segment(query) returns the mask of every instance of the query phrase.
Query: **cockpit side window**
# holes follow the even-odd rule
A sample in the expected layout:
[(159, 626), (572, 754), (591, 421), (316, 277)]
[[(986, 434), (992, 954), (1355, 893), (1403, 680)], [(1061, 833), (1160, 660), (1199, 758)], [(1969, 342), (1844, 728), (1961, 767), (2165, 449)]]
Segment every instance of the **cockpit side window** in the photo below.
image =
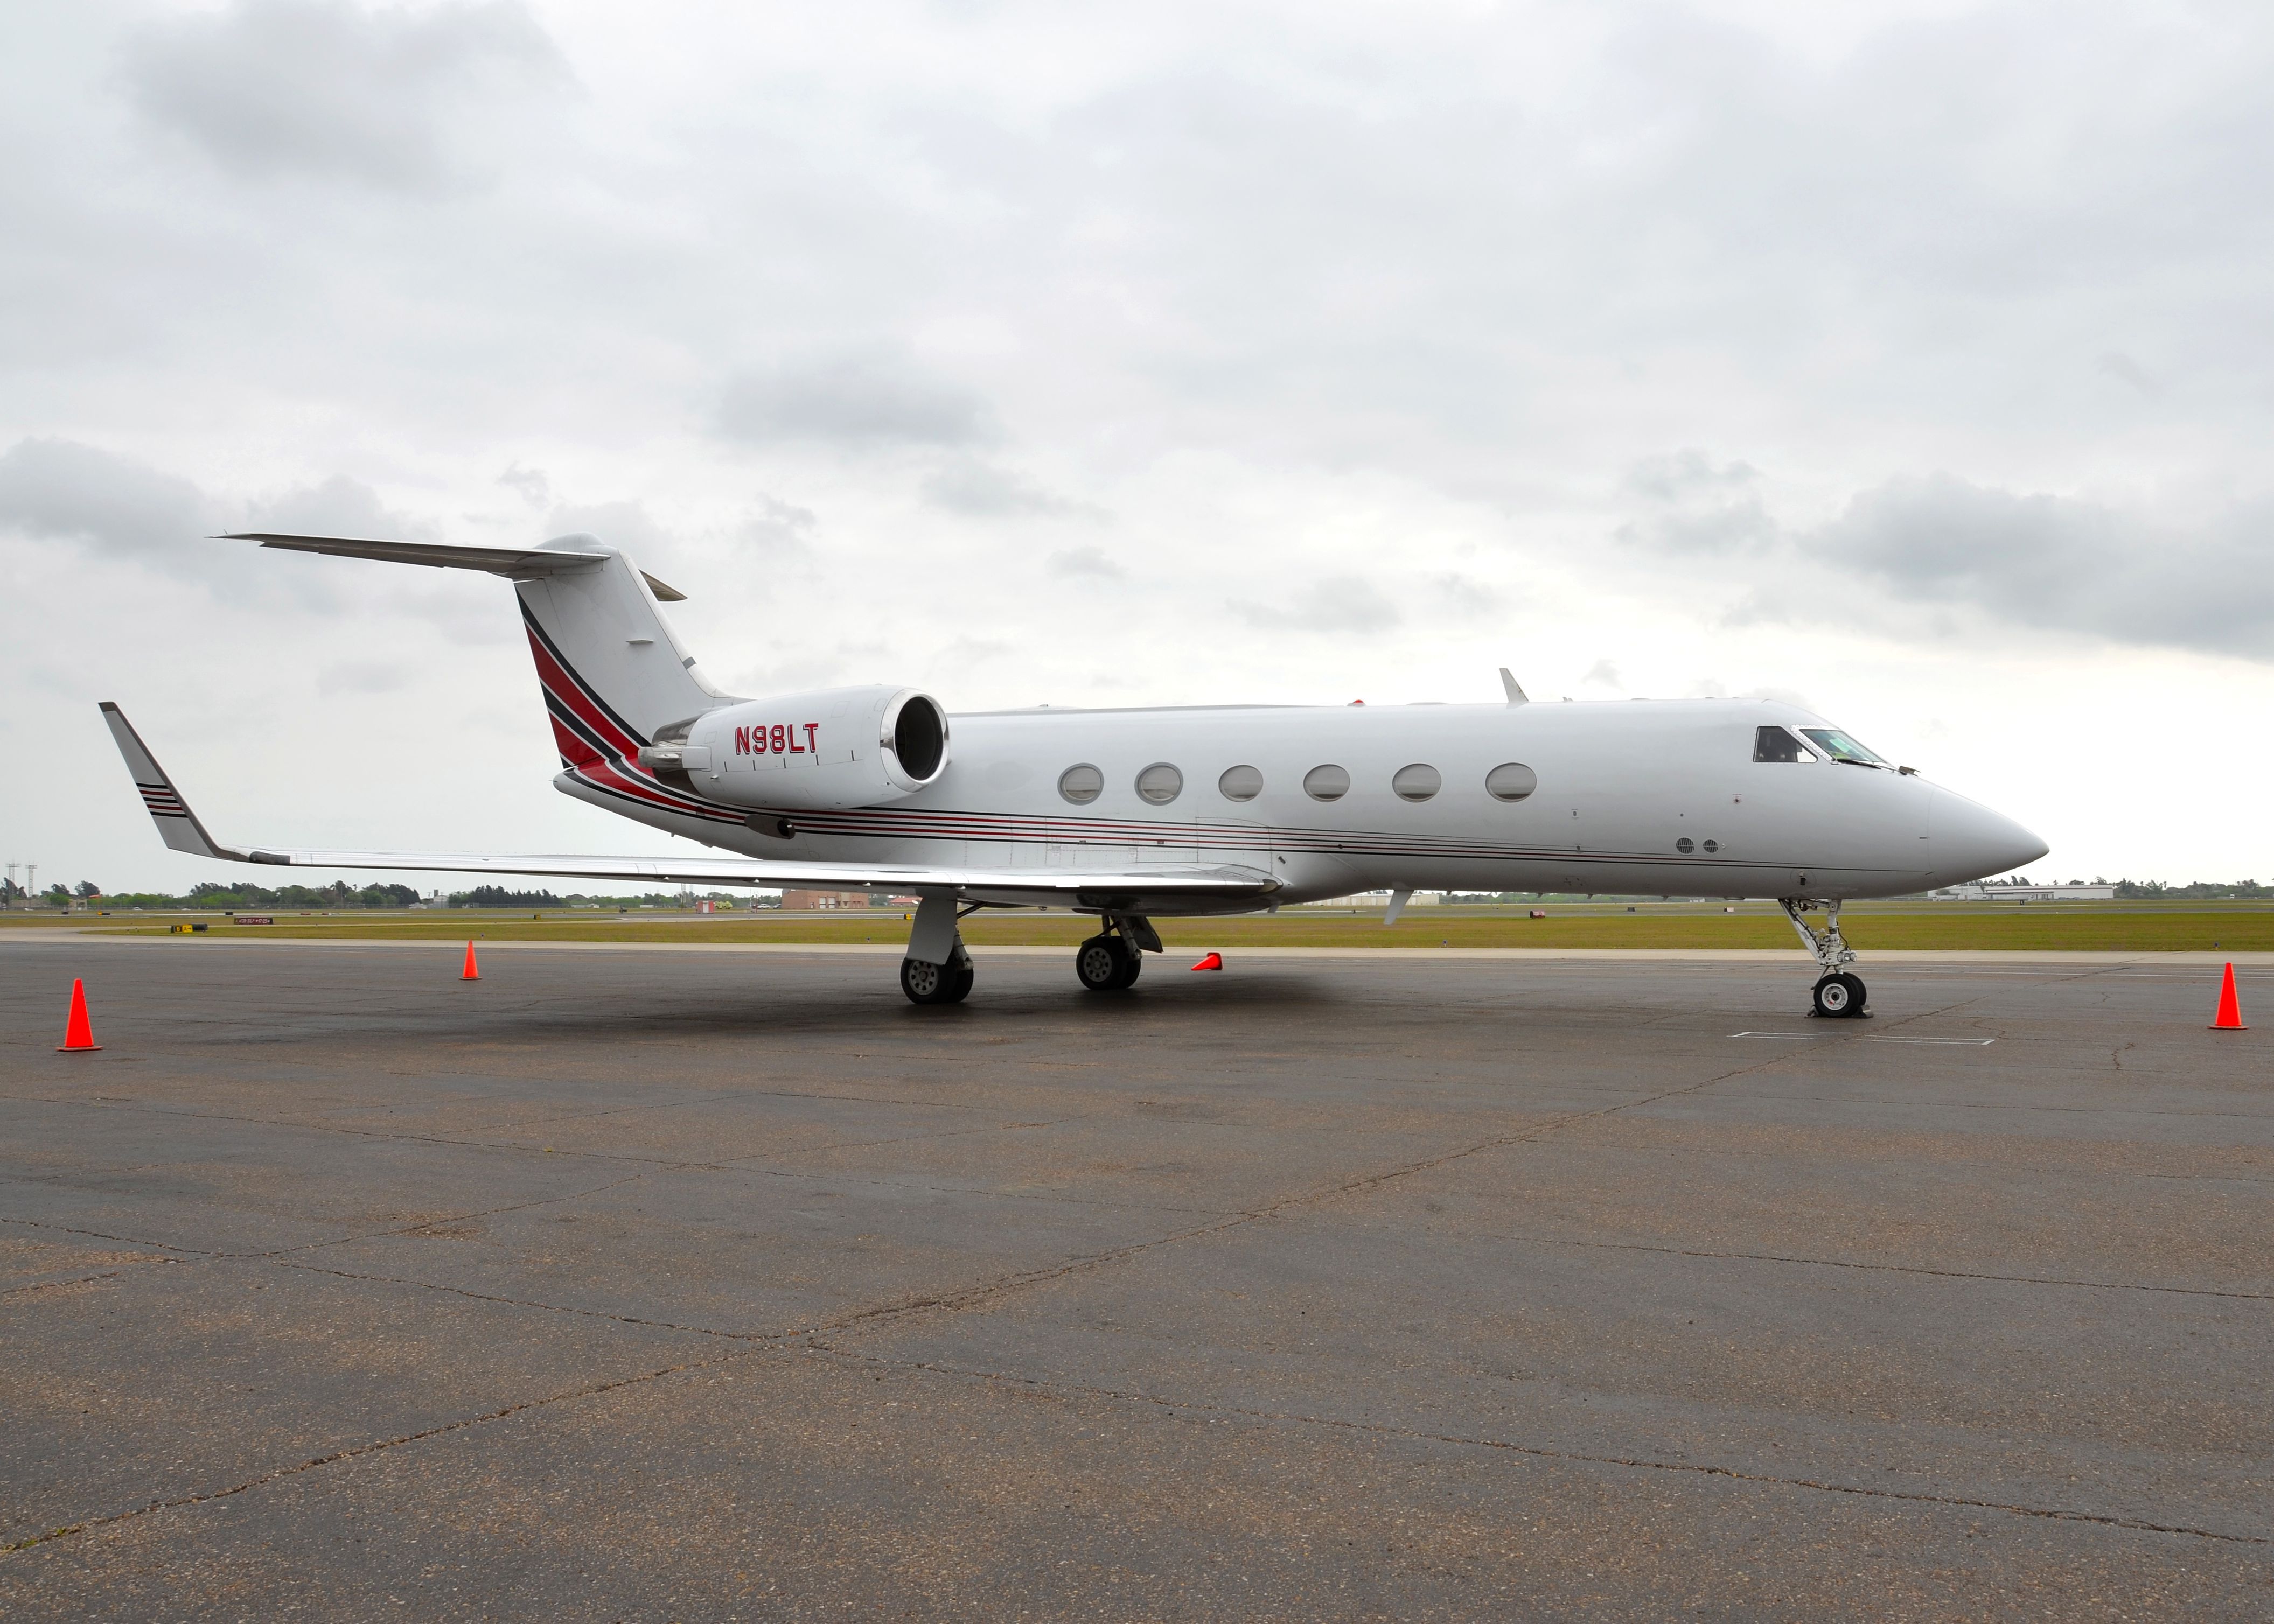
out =
[(1798, 763), (1811, 762), (1816, 758), (1789, 730), (1781, 726), (1763, 726), (1757, 728), (1753, 756), (1755, 763)]
[(1800, 732), (1832, 760), (1882, 766), (1889, 763), (1840, 730), (1830, 728), (1804, 728)]

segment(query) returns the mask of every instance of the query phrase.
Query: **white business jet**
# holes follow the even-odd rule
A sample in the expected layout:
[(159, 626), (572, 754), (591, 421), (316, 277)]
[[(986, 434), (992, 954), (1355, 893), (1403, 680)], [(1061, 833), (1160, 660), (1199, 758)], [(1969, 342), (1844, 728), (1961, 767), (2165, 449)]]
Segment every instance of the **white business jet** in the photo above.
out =
[(1860, 1016), (1866, 994), (1838, 924), (1842, 900), (1905, 894), (2017, 868), (2046, 853), (2045, 842), (2007, 819), (1886, 762), (1819, 717), (1777, 701), (1716, 700), (1532, 704), (1504, 670), (1504, 704), (1163, 707), (949, 712), (928, 693), (883, 683), (746, 700), (709, 683), (658, 608), (684, 598), (591, 535), (568, 535), (529, 550), (257, 534), (230, 537), (275, 548), (493, 573), (514, 582), (562, 765), (555, 788), (720, 853), (661, 858), (308, 850), (229, 846), (213, 839), (116, 704), (101, 707), (164, 841), (176, 851), (256, 864), (773, 887), (806, 885), (921, 898), (900, 977), (917, 1004), (960, 1003), (975, 979), (959, 922), (977, 908), (1062, 906), (1101, 921), (1074, 955), (1081, 984), (1097, 993), (1128, 989), (1159, 943), (1153, 917), (1238, 914), (1374, 890), (1393, 893), (1391, 916), (1419, 888), (1777, 898), (1816, 962), (1815, 1012)]

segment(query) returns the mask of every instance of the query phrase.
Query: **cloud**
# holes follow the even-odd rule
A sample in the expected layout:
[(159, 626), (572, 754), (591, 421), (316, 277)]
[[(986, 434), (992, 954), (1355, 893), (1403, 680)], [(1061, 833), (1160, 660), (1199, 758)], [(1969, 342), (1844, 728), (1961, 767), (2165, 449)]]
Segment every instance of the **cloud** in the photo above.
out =
[(1617, 533), (1621, 540), (1638, 544), (1662, 553), (1707, 558), (1759, 552), (1779, 542), (1781, 533), (1759, 494), (1749, 494), (1738, 500), (1691, 505), (1655, 515), (1645, 523), (1622, 526)]
[(762, 552), (780, 554), (804, 552), (818, 521), (813, 511), (761, 493), (753, 510), (743, 518), (737, 529), (739, 539)]
[(1432, 578), (1429, 584), (1441, 601), (1441, 613), (1464, 617), (1477, 617), (1497, 613), (1507, 606), (1507, 598), (1498, 588), (1459, 572), (1446, 572)]
[(1838, 520), (1801, 539), (1800, 552), (1825, 566), (1863, 571), (1909, 602), (1964, 605), (2012, 623), (2142, 644), (2161, 644), (2274, 660), (2274, 504), (2240, 504), (2207, 523), (2188, 527), (2163, 525), (2099, 503), (2047, 494), (2018, 494), (1938, 474), (1897, 477), (1856, 497)]
[(116, 555), (169, 558), (221, 528), (219, 507), (189, 481), (94, 447), (63, 440), (43, 439), (21, 440), (0, 457), (0, 525), (34, 538), (77, 541)]
[(1622, 489), (1653, 504), (1645, 519), (1620, 528), (1619, 539), (1661, 553), (1715, 557), (1757, 550), (1778, 538), (1778, 531), (1758, 488), (1759, 470), (1743, 461), (1717, 463), (1700, 450), (1689, 449), (1643, 459), (1630, 465), (1622, 480)]
[(1380, 632), (1397, 625), (1401, 618), (1397, 608), (1372, 584), (1353, 575), (1323, 578), (1274, 604), (1235, 599), (1228, 605), (1235, 613), (1259, 628), (1316, 632)]
[(330, 609), (341, 600), (323, 571), (278, 565), (275, 553), (257, 562), (252, 545), (210, 539), (222, 531), (250, 530), (387, 538), (432, 539), (438, 534), (433, 524), (388, 508), (370, 487), (343, 475), (251, 500), (219, 498), (185, 479), (98, 447), (63, 440), (26, 440), (0, 456), (0, 529), (38, 541), (67, 541), (100, 553), (154, 566), (223, 597), (290, 599), (304, 613)]
[(938, 470), (924, 482), (923, 495), (934, 506), (965, 517), (989, 518), (1061, 515), (1102, 516), (1096, 508), (1051, 495), (1018, 474), (974, 461), (960, 460)]
[(440, 533), (434, 524), (387, 507), (373, 489), (348, 477), (335, 475), (315, 485), (299, 487), (250, 505), (247, 523), (239, 528), (290, 533), (382, 539), (437, 540)]
[(911, 362), (873, 356), (842, 356), (744, 372), (728, 381), (722, 394), (716, 418), (718, 431), (727, 438), (758, 445), (794, 441), (819, 441), (856, 447), (908, 446), (962, 447), (989, 443), (1001, 438), (995, 414), (984, 399), (968, 388), (931, 376)]
[(1583, 685), (1600, 686), (1623, 692), (1625, 687), (1617, 666), (1613, 661), (1607, 658), (1598, 660), (1582, 680)]
[(1758, 478), (1758, 470), (1741, 461), (1716, 466), (1704, 452), (1693, 448), (1643, 459), (1630, 466), (1623, 482), (1627, 490), (1658, 500), (1673, 502), (1695, 496), (1748, 485)]
[(1124, 578), (1126, 571), (1100, 546), (1088, 545), (1059, 550), (1049, 557), (1045, 565), (1050, 574), (1063, 577)]
[(1943, 635), (1984, 621), (2126, 644), (2233, 655), (2274, 664), (2274, 500), (2240, 501), (2209, 517), (2183, 523), (2082, 498), (2014, 492), (1938, 473), (1897, 476), (1853, 496), (1831, 523), (1800, 530), (1780, 524), (1758, 499), (1688, 508), (1619, 528), (1622, 541), (1671, 565), (1746, 563), (1746, 593), (1727, 614), (1729, 627), (1821, 619), (1833, 605), (1841, 619), (1903, 635), (1907, 607), (1936, 611)]
[(550, 479), (543, 470), (523, 469), (516, 462), (498, 477), (497, 484), (516, 489), (525, 502), (535, 508), (543, 508), (553, 500)]
[(403, 665), (384, 661), (347, 661), (328, 665), (318, 674), (317, 686), (318, 695), (328, 698), (353, 694), (378, 694), (400, 690), (407, 682), (408, 673)]
[(350, 179), (391, 190), (427, 190), (463, 178), (466, 122), (516, 91), (566, 84), (566, 64), (525, 7), (508, 0), (372, 10), (346, 0), (239, 0), (215, 12), (183, 16), (151, 26), (124, 51), (124, 71), (132, 103), (147, 122), (182, 139), (231, 174), (258, 178), (293, 175)]

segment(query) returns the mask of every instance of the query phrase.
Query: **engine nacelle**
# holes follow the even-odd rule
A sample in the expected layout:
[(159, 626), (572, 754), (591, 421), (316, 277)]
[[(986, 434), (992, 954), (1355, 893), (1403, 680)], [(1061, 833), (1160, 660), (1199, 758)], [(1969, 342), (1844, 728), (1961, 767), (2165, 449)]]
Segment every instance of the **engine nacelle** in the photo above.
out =
[(914, 689), (877, 684), (745, 701), (660, 729), (639, 756), (661, 779), (712, 800), (735, 805), (779, 809), (839, 809), (901, 799), (937, 780), (948, 764), (949, 728), (945, 711), (932, 696)]

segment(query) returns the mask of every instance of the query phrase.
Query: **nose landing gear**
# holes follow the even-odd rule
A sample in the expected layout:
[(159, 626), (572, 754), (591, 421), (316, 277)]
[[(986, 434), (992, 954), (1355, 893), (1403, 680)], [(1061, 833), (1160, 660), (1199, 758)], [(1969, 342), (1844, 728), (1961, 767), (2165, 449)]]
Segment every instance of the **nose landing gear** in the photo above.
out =
[(1863, 1014), (1866, 992), (1864, 984), (1860, 978), (1849, 972), (1820, 978), (1813, 990), (1813, 1013), (1823, 1018), (1850, 1018)]
[[(1823, 901), (1785, 897), (1779, 901), (1821, 973), (1812, 993), (1813, 1013), (1821, 1018), (1868, 1019), (1866, 988), (1862, 979), (1847, 969), (1857, 957), (1845, 943), (1839, 926), (1840, 904), (1837, 900)], [(1805, 916), (1820, 911), (1826, 917), (1823, 929), (1813, 929)]]

